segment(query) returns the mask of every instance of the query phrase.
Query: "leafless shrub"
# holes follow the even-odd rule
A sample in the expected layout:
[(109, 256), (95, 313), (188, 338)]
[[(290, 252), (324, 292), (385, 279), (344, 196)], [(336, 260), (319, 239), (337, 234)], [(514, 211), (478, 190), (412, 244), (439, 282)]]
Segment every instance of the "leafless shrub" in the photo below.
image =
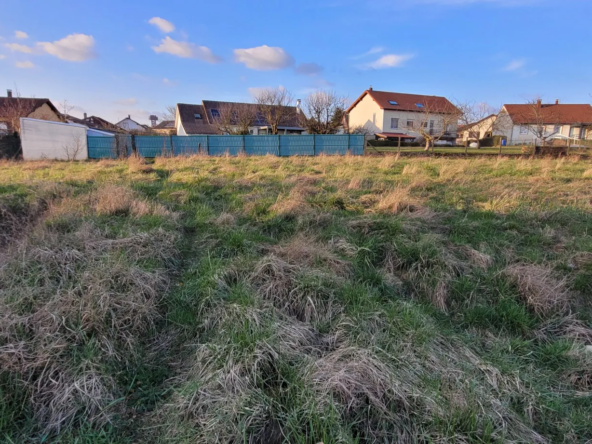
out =
[(554, 312), (561, 312), (568, 308), (570, 296), (565, 279), (557, 279), (554, 274), (553, 270), (549, 266), (545, 266), (532, 264), (516, 264), (508, 267), (504, 270), (504, 274), (516, 285), (526, 304), (536, 313), (540, 315), (545, 315)]

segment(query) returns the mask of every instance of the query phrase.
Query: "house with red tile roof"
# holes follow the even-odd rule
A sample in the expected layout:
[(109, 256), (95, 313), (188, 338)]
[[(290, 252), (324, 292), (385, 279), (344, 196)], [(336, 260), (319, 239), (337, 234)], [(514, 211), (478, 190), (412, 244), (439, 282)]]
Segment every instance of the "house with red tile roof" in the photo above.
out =
[(592, 107), (588, 104), (562, 104), (557, 101), (551, 104), (545, 104), (539, 99), (531, 103), (521, 104), (505, 104), (498, 115), (498, 120), (503, 119), (509, 122), (497, 134), (506, 136), (509, 144), (540, 144), (552, 139), (563, 139), (572, 142), (587, 139), (592, 139)]
[(358, 97), (346, 111), (346, 122), (350, 131), (362, 127), (368, 132), (374, 133), (378, 138), (391, 139), (413, 140), (432, 135), (439, 140), (455, 141), (457, 134), (458, 117), (461, 113), (446, 97), (403, 93), (379, 91), (369, 88)]

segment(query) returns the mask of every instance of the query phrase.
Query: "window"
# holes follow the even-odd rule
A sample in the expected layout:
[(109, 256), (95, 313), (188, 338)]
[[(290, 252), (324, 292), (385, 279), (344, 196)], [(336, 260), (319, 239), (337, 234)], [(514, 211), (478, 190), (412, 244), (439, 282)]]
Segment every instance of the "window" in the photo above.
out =
[(423, 121), (421, 125), (423, 128), (427, 128), (428, 126), (428, 122), (426, 121), (424, 123)]
[(395, 105), (399, 105), (398, 102), (392, 100), (388, 102), (390, 103), (388, 104)]
[(433, 129), (434, 127), (434, 120), (430, 120), (430, 129)]
[(220, 116), (220, 114), (218, 110), (216, 109), (211, 109), (211, 114), (213, 118), (219, 118)]
[(415, 104), (417, 108), (423, 108), (424, 106), (424, 105), (420, 103), (417, 103)]
[(399, 118), (391, 118), (391, 129), (397, 129), (399, 126)]
[(253, 135), (254, 133), (253, 129), (249, 129), (249, 135)]
[(553, 133), (560, 133), (561, 131), (561, 125), (555, 125), (553, 131)]
[(407, 123), (407, 127), (409, 128), (413, 128), (414, 126), (414, 121), (412, 120), (408, 120)]
[(579, 127), (572, 126), (571, 128), (570, 126), (570, 131), (569, 136), (572, 138), (576, 138), (579, 133)]
[(194, 113), (194, 118), (197, 119), (202, 119), (202, 118), (201, 114), (197, 113), (195, 115)]
[(528, 132), (528, 127), (523, 125), (521, 125), (520, 128), (520, 134), (527, 134)]

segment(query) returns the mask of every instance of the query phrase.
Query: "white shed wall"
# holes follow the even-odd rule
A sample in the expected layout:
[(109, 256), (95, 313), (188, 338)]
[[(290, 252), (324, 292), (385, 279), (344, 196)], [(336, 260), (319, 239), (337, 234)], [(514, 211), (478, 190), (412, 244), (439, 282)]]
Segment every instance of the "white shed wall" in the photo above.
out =
[(82, 125), (60, 123), (27, 118), (21, 118), (21, 140), (23, 155), (23, 159), (28, 160), (53, 159), (60, 160), (83, 160), (88, 158), (87, 137), (87, 127)]

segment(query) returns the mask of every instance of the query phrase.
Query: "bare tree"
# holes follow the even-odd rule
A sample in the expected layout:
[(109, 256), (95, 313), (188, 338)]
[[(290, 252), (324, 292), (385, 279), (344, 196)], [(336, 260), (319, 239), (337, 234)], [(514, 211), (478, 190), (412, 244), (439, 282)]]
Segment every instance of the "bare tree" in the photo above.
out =
[(176, 106), (171, 105), (166, 107), (164, 112), (162, 114), (162, 120), (170, 120), (174, 121), (176, 118)]
[(419, 103), (417, 112), (410, 113), (409, 118), (401, 125), (409, 132), (416, 133), (419, 137), (425, 141), (425, 149), (426, 153), (432, 146), (432, 152), (435, 143), (444, 137), (454, 137), (458, 124), (462, 112), (449, 102), (444, 102), (427, 97), (423, 103)]
[(58, 103), (59, 106), (61, 110), (64, 119), (65, 117), (69, 115), (70, 111), (76, 107), (73, 105), (69, 105), (67, 100), (65, 98), (63, 101)]
[(460, 102), (455, 105), (460, 110), (459, 121), (460, 125), (464, 126), (468, 132), (468, 136), (465, 142), (465, 154), (471, 140), (476, 140), (478, 150), (480, 148), (481, 138), (489, 134), (493, 135), (494, 128), (496, 109), (484, 102), (479, 103), (469, 102)]
[(257, 106), (257, 110), (262, 120), (265, 120), (270, 129), (271, 134), (277, 134), (280, 126), (285, 125), (293, 118), (295, 118), (293, 109), (289, 107), (292, 102), (292, 96), (285, 88), (271, 88), (262, 90), (256, 95), (255, 100)]
[(16, 89), (12, 98), (10, 97), (5, 100), (3, 105), (0, 109), (0, 121), (6, 124), (6, 133), (16, 132), (20, 132), (20, 118), (25, 117), (31, 112), (30, 105), (26, 101), (22, 100), (19, 92)]
[(251, 127), (254, 125), (257, 115), (257, 106), (252, 104), (240, 103), (222, 103), (219, 108), (219, 117), (215, 118), (215, 122), (221, 132), (226, 134), (235, 135), (248, 135)]
[(299, 115), (299, 121), (301, 126), (310, 134), (334, 134), (342, 124), (345, 109), (347, 102), (347, 98), (338, 95), (334, 92), (318, 91), (311, 94), (304, 99), (303, 110)]
[(77, 158), (83, 151), (85, 142), (81, 136), (72, 136), (71, 140), (63, 146), (64, 152), (68, 161), (72, 161), (77, 160)]
[(526, 128), (528, 132), (534, 135), (535, 141), (539, 140), (545, 146), (548, 138), (555, 133), (555, 127), (559, 122), (560, 119), (556, 108), (551, 105), (542, 104), (542, 99), (539, 97), (526, 102), (526, 106), (525, 111), (514, 117), (523, 123), (521, 128)]

